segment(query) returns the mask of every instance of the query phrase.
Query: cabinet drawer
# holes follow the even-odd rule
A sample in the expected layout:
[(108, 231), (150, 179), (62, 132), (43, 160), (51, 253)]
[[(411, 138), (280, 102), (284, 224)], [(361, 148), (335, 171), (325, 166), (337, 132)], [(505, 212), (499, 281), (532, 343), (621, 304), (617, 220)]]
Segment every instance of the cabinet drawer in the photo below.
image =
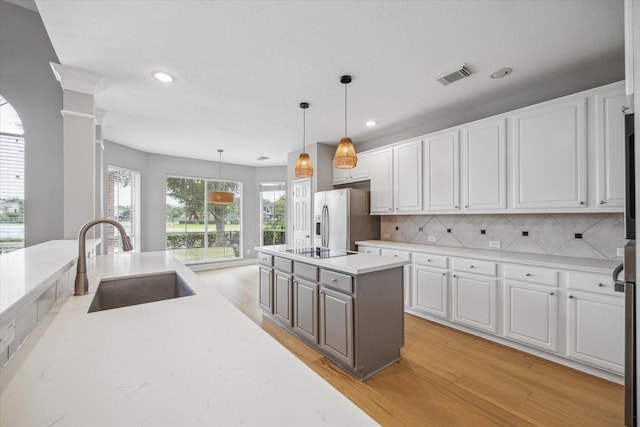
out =
[(263, 265), (271, 267), (273, 266), (273, 256), (271, 255), (266, 254), (262, 253), (258, 253), (258, 262)]
[(293, 271), (293, 261), (288, 259), (278, 257), (274, 257), (274, 266), (277, 270), (288, 273), (292, 273)]
[(453, 270), (461, 272), (466, 272), (490, 276), (496, 276), (496, 272), (497, 270), (495, 262), (475, 260), (473, 259), (457, 258), (453, 258), (452, 260), (453, 266)]
[(568, 275), (568, 287), (575, 290), (580, 290), (584, 291), (610, 295), (618, 297), (622, 297), (625, 293), (615, 292), (613, 280), (611, 276), (607, 275), (591, 273), (570, 272)]
[(380, 255), (380, 250), (379, 248), (363, 246), (358, 246), (358, 252), (363, 253), (376, 255)]
[(505, 264), (505, 278), (521, 281), (536, 283), (552, 286), (557, 286), (557, 279), (558, 273), (554, 270), (545, 269), (541, 268), (522, 265)]
[(422, 265), (440, 268), (447, 269), (447, 257), (445, 256), (429, 254), (419, 253), (413, 253), (413, 260), (414, 264)]
[(402, 259), (403, 260), (410, 260), (411, 258), (411, 253), (409, 252), (390, 249), (381, 249), (381, 253), (379, 253), (383, 256)]
[(352, 276), (347, 275), (340, 273), (328, 270), (323, 269), (320, 273), (321, 283), (324, 286), (336, 289), (344, 292), (353, 293), (353, 285)]
[(311, 265), (298, 262), (294, 262), (293, 270), (295, 275), (297, 276), (306, 278), (314, 282), (318, 282), (318, 274), (319, 268)]

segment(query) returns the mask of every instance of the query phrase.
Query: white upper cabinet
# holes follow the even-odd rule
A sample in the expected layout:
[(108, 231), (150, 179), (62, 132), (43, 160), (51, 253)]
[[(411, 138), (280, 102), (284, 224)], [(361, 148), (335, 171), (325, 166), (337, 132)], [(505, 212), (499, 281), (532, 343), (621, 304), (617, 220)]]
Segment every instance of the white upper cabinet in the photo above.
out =
[(422, 210), (422, 140), (416, 140), (397, 145), (394, 149), (394, 203), (396, 212), (406, 212), (411, 211), (418, 212)]
[(352, 182), (364, 181), (370, 179), (370, 160), (368, 151), (363, 153), (357, 153), (358, 160), (355, 168), (347, 169), (340, 169), (333, 166), (333, 183), (334, 185)]
[(624, 207), (624, 201), (624, 116), (623, 109), (628, 107), (628, 100), (621, 86), (612, 86), (609, 90), (595, 94), (595, 126), (596, 150), (595, 154), (596, 164), (597, 185), (596, 196), (598, 206), (605, 207)]
[(425, 139), (424, 150), (424, 203), (426, 211), (455, 210), (459, 208), (459, 134), (458, 129), (427, 135)]
[(506, 158), (506, 118), (484, 120), (461, 128), (461, 170), (462, 192), (462, 206), (464, 210), (488, 210), (503, 209), (507, 208), (506, 199), (506, 173), (507, 169)]
[(422, 210), (422, 139), (410, 141), (379, 150), (371, 152), (370, 171), (371, 213), (389, 214), (394, 213), (419, 212)]
[(386, 148), (381, 150), (377, 150), (370, 154), (370, 203), (371, 213), (388, 214), (393, 212), (393, 148)]
[(558, 101), (552, 101), (517, 111), (513, 116), (514, 200), (514, 209), (538, 208), (585, 208), (587, 203), (587, 168), (586, 96), (575, 96)]

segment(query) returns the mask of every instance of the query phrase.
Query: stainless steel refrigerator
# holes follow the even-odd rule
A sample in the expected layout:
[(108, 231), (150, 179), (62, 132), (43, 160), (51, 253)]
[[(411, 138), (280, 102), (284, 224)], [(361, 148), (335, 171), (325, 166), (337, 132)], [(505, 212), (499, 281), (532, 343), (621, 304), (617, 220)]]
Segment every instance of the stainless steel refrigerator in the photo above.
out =
[(364, 240), (379, 239), (380, 233), (380, 217), (370, 215), (369, 196), (369, 191), (349, 188), (321, 192), (317, 192), (314, 197), (315, 246), (326, 247), (334, 249), (356, 250), (355, 241)]

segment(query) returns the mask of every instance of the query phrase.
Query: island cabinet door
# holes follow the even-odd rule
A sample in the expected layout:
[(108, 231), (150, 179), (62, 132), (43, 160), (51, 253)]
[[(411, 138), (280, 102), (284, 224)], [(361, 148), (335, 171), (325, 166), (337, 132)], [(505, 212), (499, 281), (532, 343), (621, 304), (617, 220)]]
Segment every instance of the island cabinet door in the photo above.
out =
[(271, 268), (261, 267), (259, 269), (259, 305), (262, 310), (270, 314), (274, 313), (273, 312), (273, 273)]
[(292, 312), (292, 287), (293, 281), (291, 275), (278, 272), (275, 273), (274, 296), (274, 310), (273, 312), (275, 319), (288, 326), (291, 327), (293, 319)]
[(320, 346), (326, 353), (338, 361), (342, 362), (350, 367), (354, 366), (353, 312), (353, 298), (349, 295), (344, 294), (321, 287), (320, 294)]
[(316, 344), (318, 343), (319, 336), (318, 325), (318, 284), (299, 279), (295, 279), (293, 283), (294, 289), (294, 315), (293, 328), (299, 335)]

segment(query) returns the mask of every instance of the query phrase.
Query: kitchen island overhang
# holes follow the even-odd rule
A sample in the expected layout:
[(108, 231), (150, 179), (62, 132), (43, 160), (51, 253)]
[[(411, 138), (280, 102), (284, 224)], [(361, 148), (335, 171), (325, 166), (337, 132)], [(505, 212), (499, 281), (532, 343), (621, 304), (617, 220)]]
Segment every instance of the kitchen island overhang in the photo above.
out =
[(401, 359), (400, 350), (404, 344), (404, 321), (403, 268), (409, 261), (368, 254), (354, 253), (318, 258), (296, 247), (277, 245), (257, 247), (259, 264), (259, 304), (265, 315), (318, 351), (359, 380), (364, 380)]

